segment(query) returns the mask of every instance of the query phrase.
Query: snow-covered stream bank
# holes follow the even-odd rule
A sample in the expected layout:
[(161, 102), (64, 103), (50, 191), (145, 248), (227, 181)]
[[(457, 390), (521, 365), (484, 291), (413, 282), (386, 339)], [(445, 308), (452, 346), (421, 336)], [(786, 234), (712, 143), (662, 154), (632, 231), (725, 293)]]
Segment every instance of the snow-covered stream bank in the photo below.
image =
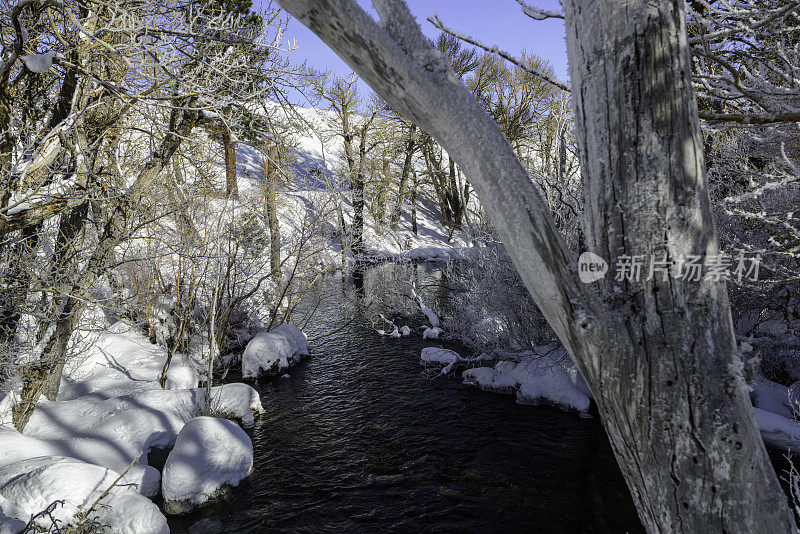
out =
[[(177, 354), (171, 363), (164, 389), (158, 383), (167, 354), (130, 326), (120, 322), (97, 334), (91, 334), (82, 353), (68, 364), (56, 402), (40, 401), (21, 435), (14, 427), (11, 418), (13, 392), (0, 401), (0, 526), (0, 532), (20, 532), (30, 520), (43, 528), (90, 522), (107, 527), (109, 532), (124, 534), (168, 533), (167, 520), (151, 499), (161, 494), (167, 513), (185, 513), (219, 495), (228, 487), (238, 485), (253, 469), (253, 448), (250, 438), (238, 425), (251, 429), (263, 411), (259, 395), (249, 384), (233, 383), (212, 387), (210, 392), (197, 386), (203, 365)], [(294, 362), (308, 352), (302, 332), (287, 325), (270, 336), (282, 339), (287, 348), (284, 357)], [(149, 454), (170, 450), (162, 474), (148, 463)]]
[[(589, 419), (551, 406), (520, 406), (514, 397), (486, 393), (464, 383), (459, 363), (469, 367), (477, 385), (507, 387), (518, 396), (521, 375), (545, 380), (528, 380), (527, 398), (534, 403), (569, 384), (564, 402), (580, 412), (585, 393), (574, 375), (556, 373), (552, 381), (544, 374), (559, 362), (559, 351), (552, 351), (548, 367), (537, 357), (500, 368), (483, 360), (460, 362), (463, 346), (422, 338), (423, 327), (415, 325), (412, 335), (397, 338), (375, 334), (374, 310), (368, 307), (372, 272), (367, 268), (362, 290), (342, 285), (339, 276), (331, 277), (329, 291), (343, 307), (323, 305), (308, 327), (309, 338), (337, 331), (308, 345), (311, 356), (288, 370), (289, 376), (215, 388), (215, 407), (249, 428), (246, 435), (235, 423), (198, 416), (204, 397), (193, 362), (175, 362), (166, 391), (154, 385), (164, 354), (140, 335), (119, 325), (102, 335), (86, 353), (80, 373), (70, 373), (63, 385), (63, 401), (44, 403), (22, 436), (12, 429), (0, 429), (0, 447), (16, 453), (0, 460), (30, 472), (13, 491), (26, 484), (42, 509), (54, 500), (76, 495), (91, 504), (141, 450), (175, 447), (165, 466), (163, 480), (143, 455), (123, 480), (140, 484), (140, 493), (129, 487), (116, 487), (105, 501), (103, 521), (125, 525), (112, 532), (180, 532), (422, 531), (434, 525), (442, 531), (578, 531), (641, 532), (641, 527), (594, 408), (588, 407)], [(215, 493), (221, 483), (237, 486), (216, 503), (164, 520), (162, 510), (144, 495), (161, 491), (164, 499), (191, 504), (194, 483), (201, 493)], [(286, 328), (286, 344), (268, 359), (255, 342), (251, 348), (257, 368), (276, 375), (285, 371), (282, 363), (296, 363), (304, 344), (294, 329)], [(756, 405), (765, 410), (788, 410), (782, 399), (788, 390), (757, 389)], [(0, 465), (0, 508), (12, 514), (24, 514), (2, 489), (10, 482)], [(427, 362), (454, 366), (448, 376), (421, 374), (420, 355), (428, 354)], [(203, 446), (205, 470), (192, 469), (199, 451), (192, 447), (207, 436), (214, 446)], [(421, 287), (431, 266), (417, 266)], [(342, 329), (343, 317), (355, 318)], [(424, 296), (433, 307), (435, 295)], [(228, 379), (238, 379), (236, 367)]]

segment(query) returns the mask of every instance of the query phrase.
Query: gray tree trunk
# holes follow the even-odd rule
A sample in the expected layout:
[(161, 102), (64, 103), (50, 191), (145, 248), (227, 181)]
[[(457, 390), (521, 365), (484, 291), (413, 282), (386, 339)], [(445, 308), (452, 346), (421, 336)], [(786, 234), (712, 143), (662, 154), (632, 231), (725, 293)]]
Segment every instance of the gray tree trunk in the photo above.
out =
[(229, 131), (223, 131), (221, 136), (223, 147), (225, 165), (226, 179), (226, 197), (231, 198), (238, 199), (237, 169), (236, 168), (236, 153), (235, 144), (232, 140)]
[(270, 260), (271, 274), (276, 281), (280, 280), (281, 270), (281, 244), (278, 215), (277, 210), (277, 191), (278, 171), (276, 167), (278, 158), (278, 146), (273, 144), (268, 149), (265, 164), (266, 198), (266, 202), (268, 225), (270, 232)]
[[(644, 525), (652, 532), (794, 532), (794, 521), (758, 433), (741, 370), (742, 363), (733, 336), (725, 285), (720, 282), (645, 281), (628, 284), (604, 284), (598, 289), (579, 282), (576, 263), (533, 184), (495, 122), (481, 108), (436, 53), (401, 0), (373, 0), (383, 25), (379, 26), (352, 0), (280, 0), (281, 5), (323, 39), (389, 104), (436, 138), (466, 173), (536, 303), (573, 358), (595, 396), (602, 419)], [(624, 2), (584, 2), (565, 0), (569, 53), (587, 200), (588, 247), (612, 260), (623, 254), (714, 254), (717, 249), (698, 137), (697, 113), (689, 83), (690, 71), (682, 0), (628, 0)]]
[(397, 231), (402, 214), (402, 208), (405, 200), (408, 178), (410, 174), (416, 143), (416, 126), (412, 124), (409, 128), (409, 138), (406, 145), (405, 156), (400, 178), (398, 194), (390, 219), (390, 227), (392, 231)]
[[(792, 531), (792, 522), (753, 418), (750, 400), (737, 367), (742, 366), (734, 336), (725, 282), (706, 279), (696, 282), (655, 275), (653, 280), (633, 282), (610, 280), (600, 286), (604, 300), (625, 324), (619, 342), (628, 349), (591, 369), (600, 398), (598, 402), (612, 443), (644, 524), (652, 531)], [(588, 249), (615, 264), (620, 257), (638, 255), (673, 262), (682, 255), (711, 256), (719, 253), (705, 174), (697, 111), (691, 87), (691, 73), (683, 1), (677, 0), (655, 2), (597, 3), (565, 0), (567, 36), (585, 204), (585, 231)]]

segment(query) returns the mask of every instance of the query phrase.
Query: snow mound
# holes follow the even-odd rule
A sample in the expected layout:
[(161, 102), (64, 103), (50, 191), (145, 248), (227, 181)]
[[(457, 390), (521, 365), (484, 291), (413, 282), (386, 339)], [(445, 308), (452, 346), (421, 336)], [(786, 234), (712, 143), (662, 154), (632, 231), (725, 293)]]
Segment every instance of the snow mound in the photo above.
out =
[[(68, 401), (43, 402), (37, 407), (25, 429), (25, 434), (42, 439), (69, 439), (78, 436), (85, 436), (111, 444), (127, 457), (133, 458), (140, 452), (148, 453), (153, 448), (169, 448), (173, 446), (179, 432), (187, 422), (195, 418), (205, 405), (205, 389), (177, 390), (163, 390), (159, 388), (104, 400), (91, 395)], [(246, 384), (233, 383), (214, 387), (211, 392), (211, 407), (215, 413), (237, 421), (247, 428), (253, 426), (257, 415), (263, 412), (258, 393)]]
[[(37, 457), (9, 464), (0, 469), (0, 495), (16, 506), (15, 514), (17, 519), (27, 521), (32, 515), (40, 512), (56, 501), (63, 500), (63, 505), (56, 506), (52, 513), (54, 518), (66, 524), (76, 520), (93, 505), (106, 489), (110, 488), (120, 474), (112, 470), (71, 458), (59, 457)], [(116, 534), (160, 534), (169, 532), (166, 519), (155, 504), (128, 486), (114, 486), (90, 514), (90, 518), (96, 518), (97, 522)], [(39, 519), (36, 524), (45, 528), (49, 526), (49, 519)]]
[[(69, 400), (91, 394), (104, 399), (135, 393), (156, 388), (160, 389), (158, 383), (167, 355), (163, 348), (150, 343), (148, 338), (123, 322), (117, 322), (104, 332), (98, 334), (80, 355), (70, 359), (67, 363), (59, 390), (58, 400)], [(192, 375), (196, 373), (190, 361), (185, 361), (182, 355), (176, 354), (172, 360), (168, 372), (168, 383), (174, 388), (198, 387)]]
[(186, 424), (178, 435), (174, 448), (169, 454), (163, 471), (162, 490), (165, 502), (165, 511), (169, 514), (183, 514), (217, 496), (224, 486), (235, 486), (251, 472), (253, 465), (253, 447), (249, 436), (236, 424), (228, 420), (209, 417), (198, 417)]
[(800, 424), (796, 420), (787, 418), (777, 414), (755, 407), (754, 412), (759, 430), (764, 441), (768, 445), (786, 451), (796, 453), (800, 452)]
[(193, 389), (198, 387), (199, 383), (199, 376), (193, 367), (184, 364), (178, 365), (174, 365), (171, 363), (168, 369), (165, 384), (165, 389), (171, 390), (184, 389)]
[(423, 333), (423, 339), (438, 339), (439, 335), (443, 333), (443, 329), (437, 326), (438, 327), (426, 327)]
[(256, 378), (263, 374), (274, 376), (283, 374), (295, 360), (295, 355), (289, 340), (281, 334), (269, 332), (260, 332), (248, 343), (242, 356), (242, 374), (244, 378)]
[(274, 328), (268, 332), (281, 335), (287, 339), (295, 356), (309, 356), (309, 350), (306, 336), (300, 328), (293, 324), (286, 323)]
[(789, 388), (780, 384), (771, 381), (767, 379), (759, 372), (755, 377), (751, 386), (751, 391), (750, 395), (753, 406), (762, 410), (790, 419), (794, 419), (794, 414), (790, 403), (789, 392)]
[(478, 386), (484, 390), (501, 393), (516, 392), (517, 403), (533, 405), (546, 403), (574, 410), (586, 415), (590, 406), (590, 399), (577, 380), (577, 374), (562, 347), (545, 346), (537, 348), (534, 352), (524, 353), (518, 362), (507, 360), (499, 361), (493, 369), (485, 367), (465, 370), (463, 374), (464, 383)]
[(160, 475), (156, 469), (147, 465), (144, 458), (140, 458), (136, 463), (130, 466), (135, 456), (121, 451), (116, 445), (97, 439), (76, 437), (71, 439), (53, 440), (38, 439), (21, 434), (14, 429), (0, 427), (0, 448), (3, 452), (0, 462), (0, 468), (13, 463), (37, 457), (51, 456), (70, 457), (107, 468), (121, 473), (130, 468), (124, 476), (122, 483), (130, 484), (146, 497), (154, 497), (158, 491)]
[(503, 394), (512, 394), (516, 391), (517, 385), (512, 373), (518, 362), (504, 361), (497, 362), (494, 368), (486, 367), (475, 368), (466, 370), (462, 375), (465, 384), (477, 386), (486, 391)]
[(411, 332), (411, 328), (407, 326), (403, 326), (399, 328), (399, 333), (403, 336), (401, 337), (406, 337), (410, 336)]

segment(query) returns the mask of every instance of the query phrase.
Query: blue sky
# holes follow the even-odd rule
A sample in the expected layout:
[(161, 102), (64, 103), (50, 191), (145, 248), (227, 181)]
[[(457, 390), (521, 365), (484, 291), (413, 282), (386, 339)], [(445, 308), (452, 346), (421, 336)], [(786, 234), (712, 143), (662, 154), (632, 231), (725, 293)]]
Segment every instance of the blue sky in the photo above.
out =
[[(516, 0), (407, 0), (409, 6), (425, 33), (434, 39), (440, 32), (425, 19), (436, 12), (446, 25), (460, 32), (476, 38), (488, 45), (497, 45), (502, 49), (515, 54), (525, 48), (551, 62), (560, 80), (568, 79), (563, 20), (534, 21), (523, 14)], [(301, 62), (303, 58), (312, 66), (321, 70), (330, 70), (338, 74), (345, 75), (350, 73), (349, 67), (316, 36), (296, 20), (291, 20), (285, 36), (289, 40), (295, 39), (299, 49), (291, 54)], [(544, 9), (559, 10), (558, 0), (528, 0), (528, 3)], [(358, 0), (359, 4), (374, 16), (370, 0)], [(254, 0), (254, 5), (258, 6), (258, 0)]]

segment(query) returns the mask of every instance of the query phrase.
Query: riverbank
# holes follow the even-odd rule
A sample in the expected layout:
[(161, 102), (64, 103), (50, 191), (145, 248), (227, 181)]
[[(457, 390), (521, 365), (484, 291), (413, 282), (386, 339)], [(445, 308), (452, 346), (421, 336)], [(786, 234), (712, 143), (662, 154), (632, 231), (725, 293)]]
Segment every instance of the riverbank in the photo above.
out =
[[(5, 519), (3, 532), (20, 532), (30, 520), (42, 528), (93, 523), (121, 534), (157, 534), (168, 532), (167, 520), (152, 498), (171, 513), (183, 513), (214, 498), (228, 486), (236, 486), (252, 469), (253, 456), (251, 439), (237, 427), (252, 428), (264, 410), (258, 393), (248, 384), (232, 383), (207, 388), (198, 386), (204, 381), (202, 360), (178, 354), (170, 364), (163, 389), (158, 382), (168, 355), (134, 327), (119, 321), (103, 331), (89, 334), (77, 356), (67, 363), (57, 401), (40, 400), (22, 434), (13, 427), (11, 409), (16, 395), (13, 389), (0, 403), (0, 447), (4, 452), (0, 462), (0, 509)], [(153, 467), (166, 454), (166, 466)]]

